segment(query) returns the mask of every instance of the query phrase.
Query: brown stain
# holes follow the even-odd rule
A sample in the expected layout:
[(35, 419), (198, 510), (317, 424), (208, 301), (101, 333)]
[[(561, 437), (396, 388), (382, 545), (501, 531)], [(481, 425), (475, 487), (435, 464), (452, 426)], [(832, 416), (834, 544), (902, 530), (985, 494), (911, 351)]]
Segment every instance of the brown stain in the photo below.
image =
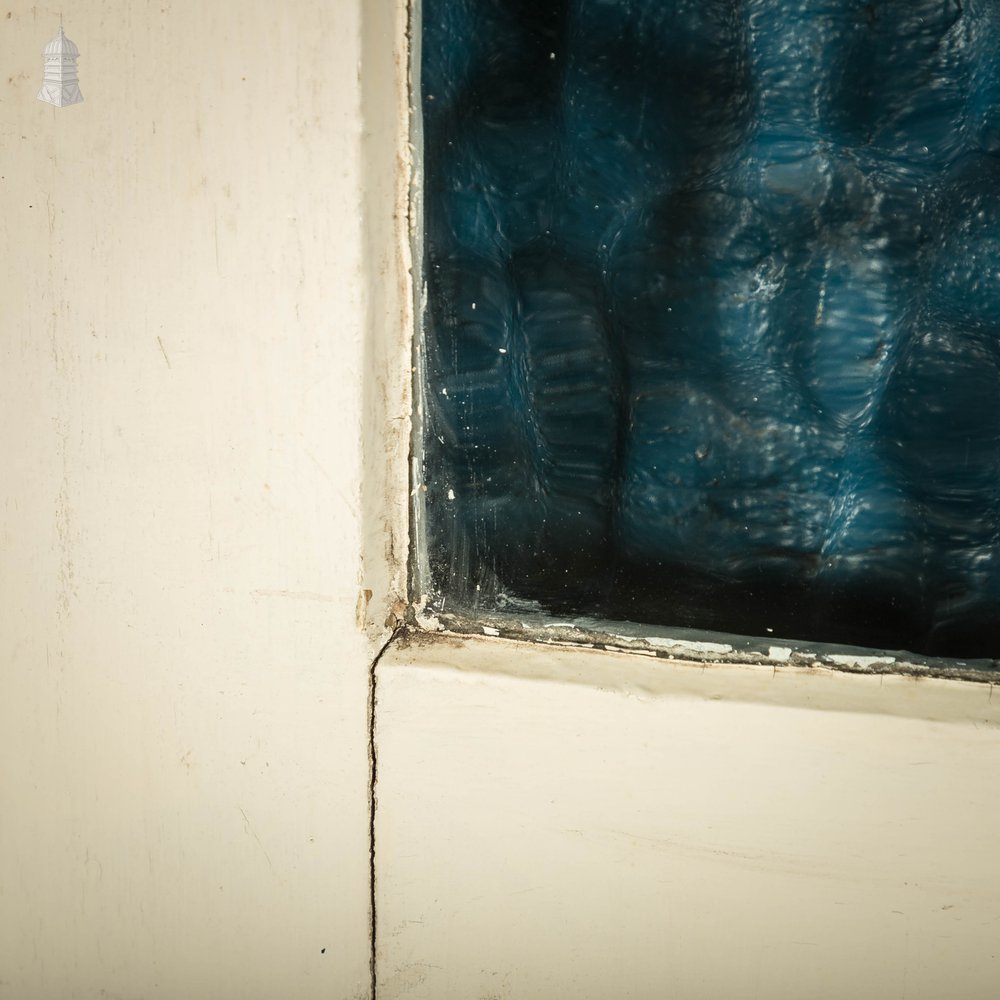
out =
[(466, 637), (454, 633), (425, 631), (417, 628), (407, 628), (400, 633), (397, 642), (400, 649), (444, 648), (461, 649), (466, 646)]
[(366, 626), (368, 608), (374, 592), (370, 589), (361, 589), (359, 593), (356, 606), (356, 624), (359, 629), (364, 630)]
[(384, 625), (385, 628), (394, 630), (405, 624), (405, 619), (408, 605), (405, 599), (401, 598), (397, 598), (391, 605), (387, 614)]

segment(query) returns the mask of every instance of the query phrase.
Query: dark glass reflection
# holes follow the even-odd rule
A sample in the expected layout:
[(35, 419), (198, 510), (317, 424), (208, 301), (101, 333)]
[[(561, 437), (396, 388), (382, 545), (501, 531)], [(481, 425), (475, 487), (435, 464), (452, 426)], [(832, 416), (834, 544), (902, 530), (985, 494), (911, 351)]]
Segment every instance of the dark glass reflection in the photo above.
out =
[(432, 572), (438, 598), (471, 610), (533, 601), (554, 612), (969, 657), (1000, 655), (1000, 9), (992, 0), (565, 0), (423, 0), (423, 28), (428, 398), (425, 483)]

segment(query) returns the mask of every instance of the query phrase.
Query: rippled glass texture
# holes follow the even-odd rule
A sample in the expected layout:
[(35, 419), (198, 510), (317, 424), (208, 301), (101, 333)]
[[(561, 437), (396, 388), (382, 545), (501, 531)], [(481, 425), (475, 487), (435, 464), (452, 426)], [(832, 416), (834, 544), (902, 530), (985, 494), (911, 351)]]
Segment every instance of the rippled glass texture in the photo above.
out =
[(422, 53), (426, 245), (426, 516), (435, 601), (471, 611), (534, 604), (560, 615), (573, 614), (962, 657), (1000, 657), (1000, 3), (981, 0), (423, 0)]

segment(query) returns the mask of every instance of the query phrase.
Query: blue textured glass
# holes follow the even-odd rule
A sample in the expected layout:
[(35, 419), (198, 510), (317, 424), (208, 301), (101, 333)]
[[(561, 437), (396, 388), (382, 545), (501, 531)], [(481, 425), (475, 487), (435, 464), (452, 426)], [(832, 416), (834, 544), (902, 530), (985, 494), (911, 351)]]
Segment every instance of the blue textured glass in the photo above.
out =
[(577, 0), (423, 0), (422, 52), (427, 286), (425, 455), (426, 517), (434, 599), (468, 611), (538, 605), (552, 612), (963, 657), (1000, 657), (1000, 4), (991, 0)]

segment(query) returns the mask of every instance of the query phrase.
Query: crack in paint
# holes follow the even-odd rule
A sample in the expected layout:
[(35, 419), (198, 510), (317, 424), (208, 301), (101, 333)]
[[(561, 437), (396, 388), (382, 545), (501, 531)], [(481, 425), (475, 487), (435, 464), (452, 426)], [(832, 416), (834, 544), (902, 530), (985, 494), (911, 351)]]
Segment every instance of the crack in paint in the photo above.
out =
[(368, 720), (369, 785), (368, 790), (369, 816), (369, 880), (370, 994), (371, 1000), (377, 1000), (377, 920), (376, 895), (376, 844), (375, 831), (377, 802), (378, 758), (376, 732), (377, 686), (377, 666), (388, 648), (406, 630), (406, 626), (399, 624), (393, 630), (391, 634), (375, 655), (369, 667)]

